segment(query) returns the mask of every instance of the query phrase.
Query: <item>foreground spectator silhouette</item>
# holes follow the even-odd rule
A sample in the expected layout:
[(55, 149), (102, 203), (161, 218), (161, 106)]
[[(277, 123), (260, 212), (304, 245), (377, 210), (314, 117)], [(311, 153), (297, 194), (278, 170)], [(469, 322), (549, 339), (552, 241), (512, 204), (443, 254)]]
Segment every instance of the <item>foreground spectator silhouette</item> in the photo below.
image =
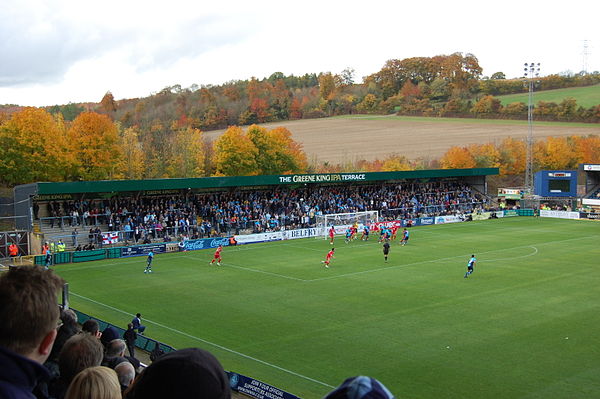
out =
[(114, 369), (117, 374), (121, 388), (121, 392), (128, 388), (133, 381), (136, 375), (134, 367), (130, 362), (120, 362)]
[(27, 267), (11, 268), (0, 276), (0, 398), (34, 398), (32, 392), (38, 383), (47, 381), (50, 376), (46, 368), (42, 365), (47, 359), (52, 349), (57, 333), (60, 312), (57, 302), (57, 294), (64, 281), (52, 272), (40, 267)]
[(66, 309), (61, 312), (61, 320), (63, 324), (57, 331), (57, 336), (50, 354), (44, 365), (51, 373), (53, 377), (57, 377), (59, 374), (59, 368), (58, 363), (59, 355), (64, 345), (69, 338), (81, 331), (77, 321), (77, 317), (74, 311), (70, 309)]
[(231, 397), (228, 378), (216, 357), (209, 352), (198, 348), (189, 348), (170, 352), (160, 357), (145, 369), (125, 392), (123, 398), (128, 399), (161, 399), (165, 398), (176, 399), (198, 398), (209, 399), (227, 399)]
[(367, 376), (358, 376), (346, 379), (341, 385), (325, 396), (325, 399), (394, 399), (394, 396), (385, 386), (375, 379)]
[(65, 395), (65, 399), (121, 399), (121, 390), (118, 378), (116, 372), (109, 368), (101, 366), (86, 368), (77, 374), (70, 385)]
[(66, 391), (74, 377), (80, 372), (89, 367), (100, 366), (103, 358), (103, 349), (102, 345), (96, 337), (86, 333), (82, 333), (73, 336), (67, 340), (59, 356), (59, 367), (60, 377), (50, 385), (50, 394), (55, 398), (59, 399), (64, 397)]

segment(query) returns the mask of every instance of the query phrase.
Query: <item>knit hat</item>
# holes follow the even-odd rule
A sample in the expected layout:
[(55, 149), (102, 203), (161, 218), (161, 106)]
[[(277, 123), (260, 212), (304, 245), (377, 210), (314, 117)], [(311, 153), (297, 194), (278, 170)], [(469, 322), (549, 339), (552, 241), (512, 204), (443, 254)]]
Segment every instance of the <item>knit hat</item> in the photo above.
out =
[(367, 376), (358, 376), (346, 379), (340, 386), (325, 396), (325, 399), (394, 399), (394, 396), (385, 386), (375, 379)]
[(115, 327), (109, 326), (105, 328), (105, 329), (102, 333), (100, 340), (104, 347), (108, 347), (107, 346), (111, 341), (120, 337), (118, 332)]
[(158, 399), (169, 398), (173, 399), (180, 398), (191, 399), (195, 398), (210, 399), (230, 399), (229, 380), (218, 360), (210, 352), (197, 348), (187, 348), (168, 353), (161, 356), (144, 370), (138, 377), (123, 398), (132, 399)]

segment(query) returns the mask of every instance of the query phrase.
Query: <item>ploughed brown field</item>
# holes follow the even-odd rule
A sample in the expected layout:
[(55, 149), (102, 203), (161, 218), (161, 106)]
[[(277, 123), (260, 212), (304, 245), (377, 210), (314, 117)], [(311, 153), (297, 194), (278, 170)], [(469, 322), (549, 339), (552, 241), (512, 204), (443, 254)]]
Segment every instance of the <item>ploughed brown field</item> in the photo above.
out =
[[(466, 146), (470, 144), (498, 143), (508, 137), (524, 139), (528, 132), (527, 122), (505, 121), (489, 121), (462, 119), (405, 118), (393, 116), (387, 117), (358, 117), (329, 118), (276, 122), (261, 125), (269, 129), (280, 126), (285, 127), (291, 131), (293, 139), (302, 144), (309, 160), (334, 164), (363, 160), (383, 159), (392, 154), (404, 155), (409, 159), (423, 158), (428, 160), (439, 159), (452, 146)], [(600, 134), (599, 124), (581, 125), (534, 123), (534, 140), (562, 136)], [(206, 137), (212, 140), (216, 139), (224, 130), (205, 132)]]

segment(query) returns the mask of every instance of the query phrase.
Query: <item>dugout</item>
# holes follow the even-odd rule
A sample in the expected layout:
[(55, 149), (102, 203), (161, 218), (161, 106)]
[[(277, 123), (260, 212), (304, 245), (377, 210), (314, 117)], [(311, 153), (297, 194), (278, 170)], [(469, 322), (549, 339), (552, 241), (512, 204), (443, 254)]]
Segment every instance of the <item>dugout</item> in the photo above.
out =
[[(179, 196), (186, 198), (195, 194), (239, 190), (263, 190), (275, 188), (287, 188), (291, 189), (313, 185), (323, 187), (345, 185), (369, 185), (385, 183), (425, 182), (444, 181), (456, 181), (467, 184), (483, 195), (487, 195), (487, 176), (499, 174), (499, 168), (477, 168), (473, 169), (447, 169), (383, 172), (334, 173), (226, 177), (183, 178), (161, 179), (63, 182), (51, 183), (43, 182), (21, 185), (14, 188), (15, 215), (23, 216), (16, 218), (19, 229), (29, 231), (40, 230), (40, 222), (54, 218), (47, 213), (46, 205), (51, 201), (73, 201), (110, 199), (116, 197)], [(55, 217), (62, 227), (69, 215)]]

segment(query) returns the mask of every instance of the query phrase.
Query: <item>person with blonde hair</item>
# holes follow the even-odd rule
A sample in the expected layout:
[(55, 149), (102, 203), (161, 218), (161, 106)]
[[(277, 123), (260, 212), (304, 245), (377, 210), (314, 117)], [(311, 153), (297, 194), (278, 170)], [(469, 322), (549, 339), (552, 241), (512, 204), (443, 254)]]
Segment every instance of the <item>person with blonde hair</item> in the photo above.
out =
[(77, 374), (69, 386), (64, 399), (121, 399), (121, 389), (117, 375), (115, 371), (107, 367), (101, 366), (95, 366), (83, 370)]

